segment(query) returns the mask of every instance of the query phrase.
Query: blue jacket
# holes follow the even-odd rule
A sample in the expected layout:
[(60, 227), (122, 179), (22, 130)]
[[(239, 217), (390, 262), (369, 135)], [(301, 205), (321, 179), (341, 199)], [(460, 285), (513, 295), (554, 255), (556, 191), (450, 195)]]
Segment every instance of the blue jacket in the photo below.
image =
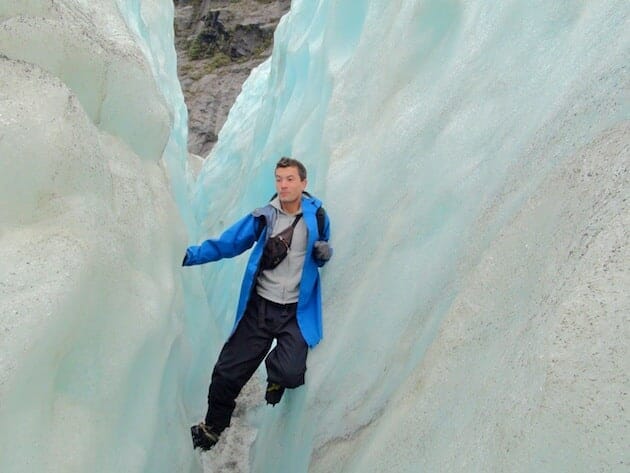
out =
[[(268, 229), (273, 229), (277, 211), (268, 205), (245, 216), (230, 227), (217, 239), (206, 240), (201, 245), (188, 247), (182, 266), (197, 265), (239, 255), (257, 243), (250, 256), (244, 275), (241, 287), (236, 317), (232, 332), (233, 333), (244, 314), (251, 294), (255, 287), (259, 264), (268, 234)], [(317, 210), (323, 204), (316, 198), (303, 195), (302, 200), (303, 219), (307, 227), (308, 238), (297, 308), (297, 323), (305, 340), (310, 347), (314, 346), (323, 338), (321, 292), (319, 272), (318, 268), (324, 265), (325, 261), (315, 259), (313, 252), (314, 243), (320, 239), (316, 214)], [(328, 241), (330, 237), (330, 223), (327, 214), (321, 239)], [(266, 226), (257, 238), (261, 218), (266, 219)]]

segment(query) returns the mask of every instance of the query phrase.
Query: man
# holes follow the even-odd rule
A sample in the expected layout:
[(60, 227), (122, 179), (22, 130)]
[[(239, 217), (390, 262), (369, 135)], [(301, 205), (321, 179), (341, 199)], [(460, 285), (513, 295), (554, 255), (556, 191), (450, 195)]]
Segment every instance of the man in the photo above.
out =
[[(243, 279), (234, 327), (231, 335), (223, 347), (213, 371), (208, 397), (208, 408), (205, 421), (191, 428), (194, 446), (207, 450), (217, 443), (220, 435), (229, 424), (238, 394), (265, 358), (267, 372), (267, 388), (265, 398), (268, 404), (274, 405), (280, 401), (285, 389), (303, 385), (308, 348), (316, 345), (322, 339), (322, 324), (319, 270), (332, 256), (332, 249), (329, 245), (330, 224), (320, 201), (306, 193), (307, 179), (305, 165), (294, 159), (282, 157), (275, 167), (275, 183), (277, 194), (267, 206), (254, 210), (225, 231), (218, 239), (207, 240), (199, 246), (188, 247), (183, 266), (201, 264), (239, 255), (256, 244), (250, 256)], [(277, 342), (274, 349), (269, 353), (274, 338)]]

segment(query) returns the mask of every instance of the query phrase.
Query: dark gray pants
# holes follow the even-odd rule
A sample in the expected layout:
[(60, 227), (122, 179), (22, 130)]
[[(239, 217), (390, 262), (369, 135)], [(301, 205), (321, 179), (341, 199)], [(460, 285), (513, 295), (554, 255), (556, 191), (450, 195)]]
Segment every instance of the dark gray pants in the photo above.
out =
[[(308, 346), (304, 340), (297, 324), (296, 315), (297, 304), (280, 305), (267, 300), (259, 296), (254, 292), (244, 314), (235, 331), (225, 344), (214, 368), (208, 396), (208, 410), (205, 422), (220, 432), (228, 426), (235, 406), (235, 400), (243, 387), (251, 377), (264, 358), (266, 366), (268, 382), (278, 384), (285, 388), (294, 388), (304, 384)], [(277, 343), (273, 350), (268, 352), (275, 338)]]

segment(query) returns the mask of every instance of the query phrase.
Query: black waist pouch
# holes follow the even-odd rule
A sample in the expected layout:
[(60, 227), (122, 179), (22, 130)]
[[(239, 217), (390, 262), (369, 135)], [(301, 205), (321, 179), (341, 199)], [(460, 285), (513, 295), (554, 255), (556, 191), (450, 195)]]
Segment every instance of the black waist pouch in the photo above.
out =
[(302, 214), (300, 214), (295, 219), (291, 225), (279, 233), (275, 236), (268, 239), (265, 245), (261, 259), (261, 269), (265, 270), (272, 269), (278, 266), (286, 257), (291, 244), (294, 229)]

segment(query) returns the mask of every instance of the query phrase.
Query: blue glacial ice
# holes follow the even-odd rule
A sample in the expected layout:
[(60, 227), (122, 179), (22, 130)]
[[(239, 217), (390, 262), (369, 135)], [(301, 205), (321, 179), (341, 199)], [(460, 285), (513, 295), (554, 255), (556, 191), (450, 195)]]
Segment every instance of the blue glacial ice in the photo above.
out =
[[(577, 2), (389, 1), (295, 1), (276, 31), (273, 56), (250, 75), (197, 179), (187, 167), (186, 111), (176, 76), (171, 0), (56, 1), (4, 0), (0, 5), (0, 469), (6, 473), (46, 472), (377, 472), (458, 471), (485, 472), (627, 471), (628, 453), (629, 231), (630, 6), (624, 1)], [(209, 371), (232, 324), (245, 257), (183, 270), (179, 266), (185, 244), (199, 242), (267, 200), (273, 192), (273, 166), (280, 155), (292, 155), (308, 165), (309, 190), (324, 200), (333, 224), (334, 260), (323, 270), (325, 339), (309, 355), (306, 386), (289, 393), (277, 408), (264, 407), (259, 392), (264, 376), (253, 379), (234, 424), (214, 451), (201, 455), (190, 450), (187, 428), (203, 416)]]
[[(621, 1), (582, 5), (571, 2), (466, 2), (296, 2), (278, 27), (272, 59), (250, 75), (194, 188), (193, 207), (200, 225), (197, 239), (214, 233), (270, 195), (273, 165), (278, 156), (288, 154), (304, 160), (311, 171), (310, 189), (326, 201), (334, 225), (335, 261), (324, 270), (325, 341), (310, 354), (307, 387), (294, 393), (278, 411), (265, 411), (254, 418), (260, 431), (252, 450), (253, 471), (409, 471), (590, 471), (600, 468), (621, 471), (627, 463), (627, 371), (628, 297), (623, 295), (628, 257), (628, 117), (629, 7)], [(222, 333), (228, 333), (244, 259), (201, 270), (208, 299), (217, 313)], [(597, 269), (609, 257), (615, 262), (604, 279)]]

